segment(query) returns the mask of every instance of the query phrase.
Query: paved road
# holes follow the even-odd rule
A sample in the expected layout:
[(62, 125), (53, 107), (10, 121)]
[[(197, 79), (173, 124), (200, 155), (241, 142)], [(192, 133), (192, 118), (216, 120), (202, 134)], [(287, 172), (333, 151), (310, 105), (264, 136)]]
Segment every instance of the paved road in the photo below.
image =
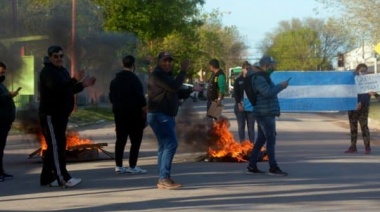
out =
[[(71, 189), (39, 187), (39, 176), (41, 165), (39, 158), (27, 159), (28, 155), (38, 147), (32, 136), (18, 135), (11, 135), (5, 153), (5, 164), (8, 171), (15, 175), (14, 179), (0, 183), (0, 211), (254, 211), (380, 211), (380, 173), (379, 158), (380, 154), (379, 141), (380, 133), (372, 128), (373, 144), (373, 155), (364, 155), (362, 139), (358, 141), (359, 153), (351, 155), (342, 153), (349, 146), (349, 136), (346, 116), (342, 114), (283, 114), (278, 120), (277, 158), (281, 168), (290, 174), (286, 177), (277, 177), (264, 175), (258, 176), (247, 175), (243, 173), (247, 163), (198, 162), (194, 160), (199, 156), (204, 154), (203, 149), (204, 138), (201, 132), (205, 105), (204, 101), (193, 103), (189, 101), (181, 111), (178, 125), (181, 135), (179, 152), (176, 156), (173, 168), (173, 179), (185, 185), (181, 190), (157, 190), (156, 142), (150, 128), (146, 129), (139, 162), (140, 166), (149, 171), (146, 175), (118, 175), (114, 173), (114, 162), (100, 152), (100, 161), (69, 163), (68, 168), (73, 176), (82, 178), (84, 182), (77, 187)], [(112, 153), (114, 146), (114, 125), (110, 123), (104, 123), (80, 129), (82, 137), (89, 137), (95, 142), (106, 142), (110, 145), (104, 148)], [(228, 99), (224, 113), (231, 121), (231, 131), (237, 136), (237, 127), (232, 108), (232, 100)], [(259, 164), (259, 168), (266, 170), (269, 164), (265, 162)], [(190, 132), (192, 137), (184, 137)]]

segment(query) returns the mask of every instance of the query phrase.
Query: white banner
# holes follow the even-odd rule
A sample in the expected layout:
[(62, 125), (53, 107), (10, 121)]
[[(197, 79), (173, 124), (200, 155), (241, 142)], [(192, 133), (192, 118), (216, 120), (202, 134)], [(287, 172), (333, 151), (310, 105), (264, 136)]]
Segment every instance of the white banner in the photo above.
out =
[(367, 93), (372, 91), (376, 92), (380, 91), (380, 74), (369, 74), (365, 75), (359, 75), (355, 76), (355, 82), (357, 86), (357, 92), (358, 94)]

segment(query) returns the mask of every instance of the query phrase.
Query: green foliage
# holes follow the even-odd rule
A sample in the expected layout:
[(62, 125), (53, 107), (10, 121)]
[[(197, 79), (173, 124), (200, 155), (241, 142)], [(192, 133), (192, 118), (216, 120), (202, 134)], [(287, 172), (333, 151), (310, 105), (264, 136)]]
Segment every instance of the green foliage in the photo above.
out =
[(71, 114), (70, 118), (70, 122), (73, 123), (82, 125), (83, 124), (92, 124), (96, 123), (100, 121), (113, 121), (113, 114), (111, 108), (110, 108), (90, 107), (92, 108), (85, 108), (81, 109), (81, 108)]
[(337, 22), (334, 19), (324, 20), (308, 18), (303, 21), (297, 19), (293, 19), (290, 21), (284, 21), (280, 22), (279, 27), (272, 33), (268, 33), (268, 37), (262, 44), (262, 51), (271, 55), (278, 60), (279, 63), (276, 69), (283, 70), (332, 70), (333, 68), (332, 62), (339, 52), (343, 52), (347, 49), (350, 48), (352, 43), (350, 38), (345, 31), (339, 30), (335, 30), (337, 26)]
[(326, 6), (322, 9), (324, 9), (340, 15), (339, 24), (340, 22), (340, 27), (335, 30), (342, 30), (348, 31), (355, 36), (358, 45), (361, 45), (361, 42), (366, 41), (372, 44), (377, 44), (380, 40), (380, 24), (379, 19), (380, 17), (378, 11), (380, 11), (380, 1), (376, 0), (315, 0), (322, 3)]
[(143, 0), (139, 1), (133, 0), (92, 0), (97, 4), (103, 8), (103, 15), (105, 19), (104, 26), (106, 30), (113, 31), (131, 32), (136, 34), (142, 40), (147, 42), (148, 41), (164, 37), (174, 31), (186, 32), (190, 28), (199, 24), (200, 22), (197, 17), (199, 14), (198, 5), (203, 5), (205, 0)]

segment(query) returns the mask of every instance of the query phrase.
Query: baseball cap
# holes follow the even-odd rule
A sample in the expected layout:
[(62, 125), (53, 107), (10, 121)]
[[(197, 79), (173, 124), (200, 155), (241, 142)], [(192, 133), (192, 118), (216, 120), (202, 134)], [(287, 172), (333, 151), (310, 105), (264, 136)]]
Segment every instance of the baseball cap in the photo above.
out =
[(158, 56), (158, 60), (163, 60), (168, 59), (173, 60), (173, 58), (170, 52), (160, 52)]
[(278, 63), (272, 58), (274, 57), (268, 56), (264, 56), (260, 59), (259, 64), (261, 67), (265, 65), (272, 65)]

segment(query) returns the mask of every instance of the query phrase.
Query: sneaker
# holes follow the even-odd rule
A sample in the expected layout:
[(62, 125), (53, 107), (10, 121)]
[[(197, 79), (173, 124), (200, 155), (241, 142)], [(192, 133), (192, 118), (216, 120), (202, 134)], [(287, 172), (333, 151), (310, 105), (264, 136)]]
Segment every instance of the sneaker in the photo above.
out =
[(167, 189), (172, 190), (180, 188), (183, 185), (174, 182), (173, 180), (169, 178), (164, 178), (166, 179), (159, 179), (157, 185), (158, 188), (161, 189)]
[(63, 185), (66, 187), (73, 187), (79, 184), (79, 182), (80, 184), (82, 180), (79, 178), (72, 178)]
[(287, 173), (282, 171), (279, 167), (274, 167), (276, 168), (270, 168), (268, 173), (269, 175), (278, 176), (286, 176), (289, 174)]
[(351, 146), (344, 152), (347, 153), (356, 153), (357, 152), (357, 148), (353, 146)]
[(117, 166), (115, 168), (115, 172), (118, 174), (127, 173), (128, 171), (129, 170), (125, 167), (121, 167)]
[(131, 167), (127, 168), (126, 172), (127, 170), (127, 173), (138, 174), (143, 174), (147, 173), (147, 170), (141, 169), (140, 167), (136, 166), (133, 168), (129, 168)]
[(3, 171), (3, 175), (1, 175), (5, 178), (3, 179), (13, 179), (14, 176), (10, 174), (8, 174), (4, 172)]
[(54, 180), (54, 181), (48, 184), (47, 186), (52, 187), (59, 187), (60, 186), (57, 180)]
[(368, 145), (368, 147), (365, 147), (365, 154), (370, 154), (371, 153), (371, 149)]
[(260, 170), (256, 167), (253, 168), (249, 166), (246, 168), (246, 174), (262, 174), (266, 172)]

